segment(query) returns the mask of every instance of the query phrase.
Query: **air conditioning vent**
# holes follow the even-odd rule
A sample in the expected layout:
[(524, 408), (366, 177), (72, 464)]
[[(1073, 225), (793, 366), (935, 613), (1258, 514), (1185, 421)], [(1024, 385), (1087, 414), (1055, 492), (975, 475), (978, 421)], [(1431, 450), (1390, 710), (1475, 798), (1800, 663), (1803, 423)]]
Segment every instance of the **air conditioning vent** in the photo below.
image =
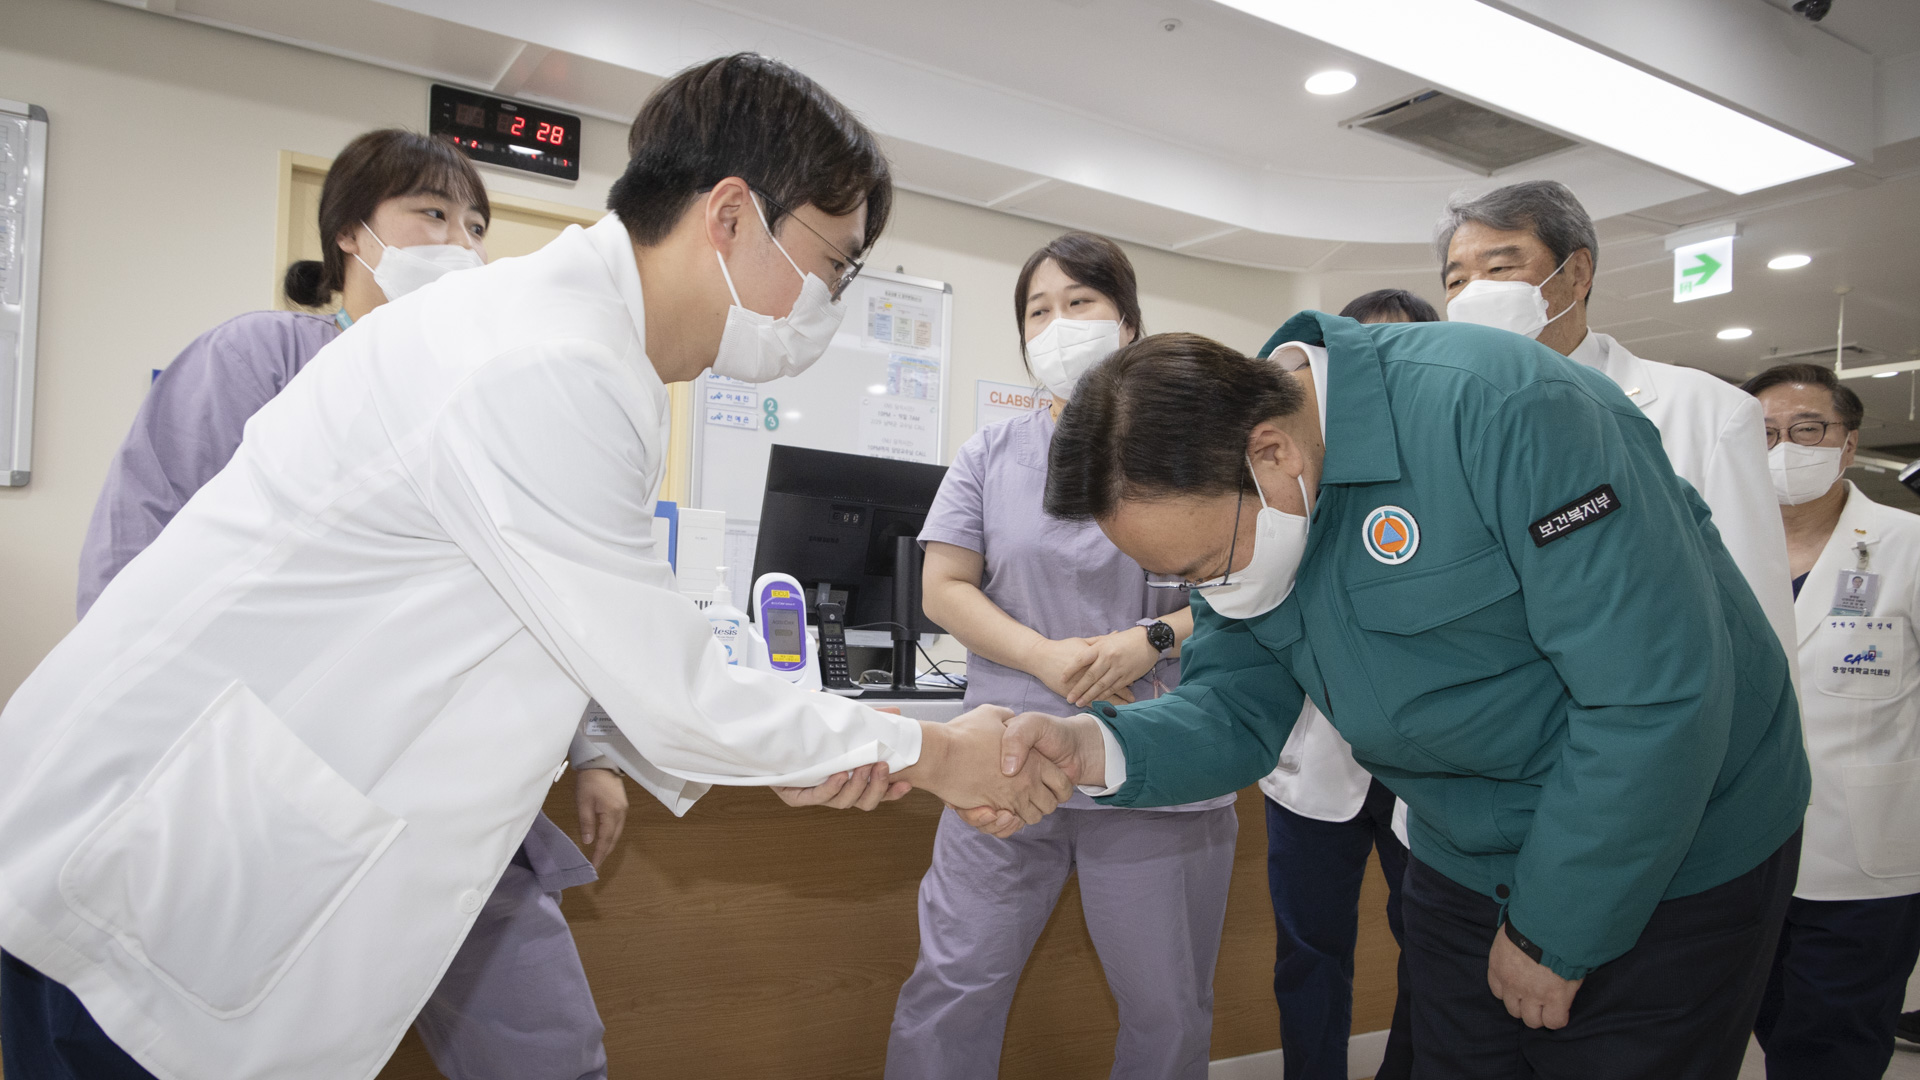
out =
[[(1800, 361), (1831, 365), (1836, 355), (1836, 346), (1830, 345), (1812, 347), (1789, 352), (1774, 353), (1762, 359), (1768, 364), (1773, 365)], [(1851, 342), (1840, 347), (1840, 354), (1845, 365), (1851, 367), (1890, 362), (1889, 355)]]
[(1342, 122), (1342, 127), (1361, 130), (1389, 138), (1464, 169), (1486, 175), (1578, 145), (1572, 140), (1437, 90), (1429, 90)]

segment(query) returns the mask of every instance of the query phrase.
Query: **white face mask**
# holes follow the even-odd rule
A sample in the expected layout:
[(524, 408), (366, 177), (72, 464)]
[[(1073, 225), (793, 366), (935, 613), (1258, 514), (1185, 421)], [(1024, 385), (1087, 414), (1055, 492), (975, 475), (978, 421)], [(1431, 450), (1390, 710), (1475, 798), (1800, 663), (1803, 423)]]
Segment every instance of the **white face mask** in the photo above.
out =
[(743, 307), (724, 258), (714, 251), (733, 299), (712, 369), (716, 375), (756, 383), (800, 374), (820, 358), (843, 322), (845, 307), (833, 300), (828, 286), (814, 274), (801, 271), (772, 233), (757, 198), (754, 207), (775, 247), (804, 281), (790, 314), (778, 319)]
[(1778, 501), (1784, 505), (1801, 505), (1812, 501), (1826, 494), (1842, 474), (1843, 447), (1805, 446), (1783, 441), (1773, 447), (1767, 458)]
[(1057, 317), (1027, 344), (1027, 354), (1035, 376), (1057, 399), (1069, 399), (1080, 378), (1095, 365), (1113, 354), (1120, 346), (1120, 322), (1112, 320), (1081, 320)]
[[(1536, 339), (1545, 327), (1571, 310), (1572, 304), (1556, 315), (1548, 316), (1548, 304), (1540, 287), (1526, 282), (1479, 279), (1468, 283), (1447, 305), (1447, 321), (1470, 323), (1506, 330)], [(1567, 264), (1564, 260), (1545, 280), (1550, 281)]]
[(357, 253), (354, 257), (368, 270), (388, 301), (396, 300), (427, 285), (452, 272), (484, 265), (484, 260), (478, 252), (470, 248), (452, 244), (399, 247), (386, 245), (364, 221), (362, 226), (383, 247), (379, 266), (370, 266)]
[[(1256, 519), (1256, 535), (1251, 560), (1242, 571), (1228, 573), (1228, 584), (1202, 592), (1202, 596), (1217, 613), (1232, 619), (1250, 619), (1273, 611), (1291, 594), (1299, 565), (1304, 555), (1309, 525), (1309, 517), (1290, 514), (1268, 506), (1256, 476), (1253, 481), (1262, 504)], [(1301, 477), (1297, 478), (1310, 515), (1312, 502)]]

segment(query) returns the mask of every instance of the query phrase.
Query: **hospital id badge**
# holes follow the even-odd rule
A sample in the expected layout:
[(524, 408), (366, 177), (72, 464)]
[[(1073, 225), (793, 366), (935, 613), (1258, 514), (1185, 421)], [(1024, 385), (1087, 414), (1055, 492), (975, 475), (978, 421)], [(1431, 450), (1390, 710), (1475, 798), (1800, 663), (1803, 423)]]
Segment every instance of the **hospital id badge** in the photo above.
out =
[(1877, 572), (1861, 569), (1840, 571), (1832, 605), (1829, 615), (1867, 616), (1874, 613), (1880, 587), (1880, 578)]

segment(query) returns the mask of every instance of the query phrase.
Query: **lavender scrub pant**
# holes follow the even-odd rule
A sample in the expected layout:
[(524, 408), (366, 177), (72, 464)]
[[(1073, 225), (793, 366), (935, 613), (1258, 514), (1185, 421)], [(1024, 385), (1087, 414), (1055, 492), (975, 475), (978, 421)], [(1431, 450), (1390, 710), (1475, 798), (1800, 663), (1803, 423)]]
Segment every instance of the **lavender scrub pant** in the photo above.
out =
[(920, 957), (898, 1000), (889, 1042), (886, 1075), (890, 1080), (981, 1080), (997, 1076), (1010, 1003), (1029, 954), (1051, 915), (1069, 873), (1078, 872), (1085, 920), (1120, 1013), (1112, 1080), (1205, 1080), (1209, 1062), (1214, 974), (1231, 878), (1237, 819), (1233, 806), (1198, 811), (1060, 810), (1005, 841), (978, 833), (948, 808), (941, 815), (932, 862), (919, 893)]
[(572, 936), (559, 907), (559, 892), (545, 892), (522, 851), (511, 861), (441, 982), (414, 1021), (416, 1029), (440, 1073), (455, 1080), (605, 1080), (607, 1061), (602, 1042), (604, 1031)]

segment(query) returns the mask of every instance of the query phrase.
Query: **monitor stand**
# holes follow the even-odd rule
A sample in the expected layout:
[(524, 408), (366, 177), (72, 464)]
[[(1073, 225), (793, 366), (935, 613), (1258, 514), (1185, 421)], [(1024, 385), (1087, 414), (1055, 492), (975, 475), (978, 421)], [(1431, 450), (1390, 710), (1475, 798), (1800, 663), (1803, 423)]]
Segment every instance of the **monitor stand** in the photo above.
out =
[(919, 686), (916, 679), (917, 637), (912, 625), (914, 617), (920, 606), (918, 602), (921, 559), (916, 537), (896, 536), (892, 597), (891, 627), (893, 640), (892, 688), (884, 693), (889, 697), (911, 700), (952, 700), (964, 697), (964, 689), (957, 687), (925, 688)]

